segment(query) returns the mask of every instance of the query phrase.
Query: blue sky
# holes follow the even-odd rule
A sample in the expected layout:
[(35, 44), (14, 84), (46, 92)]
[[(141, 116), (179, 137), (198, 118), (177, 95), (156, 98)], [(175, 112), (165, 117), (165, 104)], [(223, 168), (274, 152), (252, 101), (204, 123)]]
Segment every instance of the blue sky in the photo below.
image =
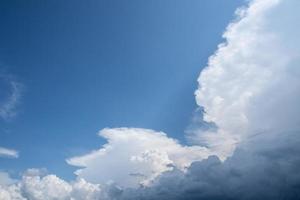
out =
[[(217, 46), (222, 40), (221, 36), (229, 21), (233, 19), (234, 10), (243, 4), (242, 0), (221, 1), (217, 0), (197, 0), (183, 1), (179, 0), (151, 1), (130, 0), (102, 1), (18, 1), (6, 0), (0, 2), (0, 54), (1, 72), (22, 84), (22, 96), (16, 108), (16, 116), (8, 120), (0, 119), (0, 146), (16, 149), (21, 152), (18, 159), (0, 159), (1, 170), (7, 170), (15, 174), (32, 167), (39, 168), (46, 167), (49, 171), (67, 179), (73, 178), (71, 167), (64, 162), (67, 157), (85, 153), (102, 145), (105, 141), (95, 135), (99, 130), (106, 127), (138, 127), (164, 131), (171, 137), (179, 139), (181, 143), (186, 143), (183, 132), (189, 124), (196, 106), (194, 92), (197, 87), (197, 78), (202, 68), (206, 65), (208, 57), (215, 51)], [(6, 82), (2, 81), (0, 86), (1, 92), (0, 96), (3, 100), (10, 91)]]

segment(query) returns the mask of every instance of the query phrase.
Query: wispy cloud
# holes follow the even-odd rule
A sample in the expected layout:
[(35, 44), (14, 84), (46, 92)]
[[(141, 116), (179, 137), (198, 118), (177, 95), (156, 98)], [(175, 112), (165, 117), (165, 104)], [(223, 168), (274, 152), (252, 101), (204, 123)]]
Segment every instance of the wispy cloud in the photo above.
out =
[(19, 156), (19, 152), (13, 149), (3, 148), (5, 147), (0, 147), (0, 157), (16, 158), (20, 157)]
[(20, 101), (20, 99), (22, 95), (22, 91), (23, 85), (15, 80), (14, 80), (9, 76), (5, 75), (1, 75), (0, 78), (4, 79), (7, 83), (11, 87), (7, 89), (10, 90), (10, 94), (9, 95), (0, 105), (0, 117), (5, 120), (8, 120), (12, 118), (16, 115), (17, 111), (16, 112), (16, 107)]

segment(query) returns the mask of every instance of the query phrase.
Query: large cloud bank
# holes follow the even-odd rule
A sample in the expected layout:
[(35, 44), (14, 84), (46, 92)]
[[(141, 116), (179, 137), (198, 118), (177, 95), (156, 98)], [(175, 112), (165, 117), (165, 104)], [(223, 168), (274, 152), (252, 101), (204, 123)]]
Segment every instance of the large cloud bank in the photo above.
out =
[(226, 43), (220, 45), (218, 50), (209, 60), (208, 67), (203, 70), (198, 80), (200, 86), (196, 93), (196, 100), (199, 106), (204, 106), (204, 120), (217, 126), (218, 130), (195, 131), (193, 139), (206, 144), (224, 159), (233, 152), (237, 143), (259, 133), (292, 130), (299, 130), (300, 124), (299, 110), (300, 86), (300, 42), (299, 37), (300, 29), (298, 28), (300, 16), (298, 10), (300, 2), (296, 0), (257, 0), (252, 2), (249, 8), (239, 10), (239, 20), (229, 25), (224, 35)]
[[(299, 102), (300, 92), (300, 31), (299, 27), (300, 17), (300, 0), (255, 0), (250, 2), (249, 6), (238, 11), (238, 19), (229, 25), (224, 35), (226, 42), (220, 45), (217, 51), (209, 60), (208, 66), (202, 71), (199, 80), (199, 88), (196, 92), (196, 101), (204, 110), (203, 120), (212, 126), (205, 129), (195, 129), (189, 137), (196, 146), (183, 146), (163, 133), (142, 129), (126, 128), (101, 130), (100, 135), (109, 141), (100, 149), (85, 155), (67, 159), (69, 164), (81, 167), (76, 172), (78, 179), (69, 183), (53, 175), (42, 175), (38, 173), (25, 173), (20, 181), (0, 185), (0, 200), (53, 200), (58, 199), (89, 200), (106, 199), (110, 200), (149, 199), (188, 199), (227, 200), (272, 199), (300, 199), (300, 118), (298, 114), (300, 110)], [(4, 180), (11, 180), (5, 174)]]
[(146, 200), (159, 199), (168, 200), (166, 199), (185, 200), (201, 199), (208, 200), (246, 200), (250, 199), (263, 200), (286, 199), (292, 200), (300, 198), (300, 173), (299, 169), (300, 161), (299, 154), (300, 152), (299, 141), (300, 143), (299, 132), (285, 132), (283, 133), (271, 134), (266, 137), (261, 135), (237, 148), (233, 156), (223, 162), (216, 156), (211, 156), (205, 160), (192, 163), (192, 164), (185, 173), (177, 169), (167, 172), (162, 175), (149, 187), (135, 190), (127, 189), (120, 195), (120, 199), (142, 199)]

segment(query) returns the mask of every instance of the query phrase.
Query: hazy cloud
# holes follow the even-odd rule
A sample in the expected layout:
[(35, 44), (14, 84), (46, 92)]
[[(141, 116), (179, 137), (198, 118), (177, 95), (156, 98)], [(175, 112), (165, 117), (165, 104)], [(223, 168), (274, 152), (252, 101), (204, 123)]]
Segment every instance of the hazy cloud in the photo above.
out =
[(17, 151), (13, 149), (9, 149), (2, 147), (0, 147), (0, 157), (16, 158), (18, 158), (19, 154), (18, 151)]
[(10, 91), (9, 92), (8, 96), (3, 99), (0, 103), (0, 117), (5, 120), (9, 120), (10, 119), (16, 115), (16, 107), (18, 104), (22, 95), (22, 91), (23, 85), (15, 80), (12, 76), (4, 74), (0, 74), (0, 78), (5, 82), (6, 82), (9, 87), (9, 88), (6, 89)]
[(0, 170), (0, 185), (8, 185), (16, 182), (16, 180), (12, 179), (8, 173), (5, 172), (1, 172)]

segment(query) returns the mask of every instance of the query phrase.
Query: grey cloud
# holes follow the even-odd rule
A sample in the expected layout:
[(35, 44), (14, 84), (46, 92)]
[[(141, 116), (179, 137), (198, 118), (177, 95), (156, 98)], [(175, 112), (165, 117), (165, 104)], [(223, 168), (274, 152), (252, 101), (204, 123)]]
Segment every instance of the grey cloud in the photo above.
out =
[(300, 198), (300, 172), (299, 168), (300, 164), (300, 140), (299, 135), (300, 131), (293, 131), (295, 132), (266, 133), (259, 136), (240, 145), (232, 156), (222, 163), (217, 156), (211, 156), (206, 160), (194, 162), (188, 169), (186, 173), (176, 169), (165, 173), (156, 180), (151, 187), (142, 188), (135, 190), (130, 189), (124, 190), (118, 199), (143, 199), (147, 200), (156, 199), (192, 200), (193, 199), (216, 200), (220, 199), (241, 200), (255, 199), (260, 200), (288, 199), (293, 200)]

